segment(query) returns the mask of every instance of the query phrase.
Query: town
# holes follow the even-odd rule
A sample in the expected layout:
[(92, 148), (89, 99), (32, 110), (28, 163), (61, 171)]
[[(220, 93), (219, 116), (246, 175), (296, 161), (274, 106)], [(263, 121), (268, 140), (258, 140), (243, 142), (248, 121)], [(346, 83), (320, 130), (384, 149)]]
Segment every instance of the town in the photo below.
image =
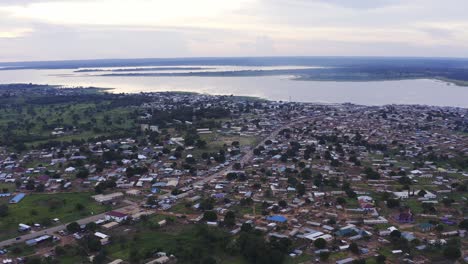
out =
[(1, 86), (0, 129), (0, 259), (3, 263), (327, 263), (451, 263), (468, 261), (468, 242), (466, 238), (468, 227), (468, 109), (412, 105), (365, 106), (350, 104), (321, 104), (267, 101), (257, 98), (181, 93), (110, 94), (97, 88), (68, 89), (30, 85)]

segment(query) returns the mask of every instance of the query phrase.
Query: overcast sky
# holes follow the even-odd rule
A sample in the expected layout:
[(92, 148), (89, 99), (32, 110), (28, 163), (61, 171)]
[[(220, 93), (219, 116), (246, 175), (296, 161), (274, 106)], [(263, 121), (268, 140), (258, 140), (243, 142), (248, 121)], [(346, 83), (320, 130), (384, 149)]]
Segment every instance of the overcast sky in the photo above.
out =
[(50, 60), (111, 58), (230, 56), (284, 56), (289, 55), (312, 56), (320, 55), (347, 56), (423, 56), (468, 57), (468, 0), (246, 0), (31, 0), (0, 0), (0, 61)]

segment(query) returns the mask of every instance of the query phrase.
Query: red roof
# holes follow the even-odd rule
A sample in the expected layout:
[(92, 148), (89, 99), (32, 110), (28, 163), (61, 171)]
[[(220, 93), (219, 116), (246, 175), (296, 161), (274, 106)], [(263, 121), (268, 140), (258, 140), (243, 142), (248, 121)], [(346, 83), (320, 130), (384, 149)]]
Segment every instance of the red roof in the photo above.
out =
[(127, 214), (115, 211), (111, 211), (109, 212), (108, 212), (105, 214), (113, 217), (122, 217), (122, 218), (127, 216)]

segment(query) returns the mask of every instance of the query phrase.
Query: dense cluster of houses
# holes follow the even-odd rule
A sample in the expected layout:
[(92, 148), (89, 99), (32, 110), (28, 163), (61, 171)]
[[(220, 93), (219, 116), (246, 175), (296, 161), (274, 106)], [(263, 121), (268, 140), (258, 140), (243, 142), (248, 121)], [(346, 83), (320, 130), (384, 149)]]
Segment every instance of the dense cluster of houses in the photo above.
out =
[[(96, 203), (111, 204), (129, 198), (136, 199), (140, 207), (153, 213), (170, 212), (181, 202), (188, 208), (186, 215), (191, 222), (202, 222), (206, 209), (200, 204), (209, 199), (218, 219), (207, 224), (219, 225), (230, 210), (236, 213), (236, 224), (230, 232), (237, 235), (244, 223), (264, 232), (267, 238), (286, 238), (299, 241), (291, 256), (306, 254), (317, 257), (323, 253), (348, 252), (352, 244), (358, 244), (359, 255), (350, 253), (335, 263), (348, 263), (356, 259), (377, 254), (381, 248), (388, 246), (395, 231), (408, 241), (418, 240), (420, 250), (454, 236), (463, 237), (467, 231), (457, 225), (466, 218), (466, 179), (468, 173), (449, 161), (468, 155), (468, 137), (458, 130), (467, 123), (466, 110), (450, 108), (411, 106), (368, 107), (351, 105), (322, 105), (276, 102), (224, 101), (222, 96), (162, 94), (156, 97), (153, 103), (143, 104), (140, 118), (142, 130), (160, 133), (164, 130), (170, 130), (162, 142), (141, 144), (138, 138), (112, 139), (96, 142), (87, 142), (82, 145), (29, 151), (24, 155), (8, 153), (6, 149), (0, 150), (0, 182), (15, 183), (21, 192), (0, 195), (14, 195), (10, 202), (19, 204), (24, 196), (41, 186), (45, 192), (61, 192), (100, 189), (92, 198)], [(256, 137), (261, 140), (259, 145), (225, 142), (223, 147), (202, 157), (203, 147), (185, 145), (185, 134), (149, 123), (154, 111), (171, 109), (184, 104), (197, 104), (201, 109), (221, 105), (233, 113), (232, 119), (220, 121), (220, 127), (196, 128), (197, 135), (212, 135), (215, 143), (217, 136)], [(138, 212), (130, 214), (111, 210), (99, 223), (107, 231), (130, 218), (139, 218)], [(406, 257), (404, 248), (395, 248), (391, 253), (402, 259)], [(109, 236), (100, 232), (95, 232), (104, 245), (109, 242)], [(314, 241), (326, 240), (328, 247), (314, 248)], [(106, 158), (104, 166), (92, 162), (96, 157)], [(183, 124), (191, 126), (193, 122), (174, 120), (175, 125)], [(26, 243), (38, 244), (38, 239)], [(161, 261), (166, 260), (166, 256), (160, 255)]]

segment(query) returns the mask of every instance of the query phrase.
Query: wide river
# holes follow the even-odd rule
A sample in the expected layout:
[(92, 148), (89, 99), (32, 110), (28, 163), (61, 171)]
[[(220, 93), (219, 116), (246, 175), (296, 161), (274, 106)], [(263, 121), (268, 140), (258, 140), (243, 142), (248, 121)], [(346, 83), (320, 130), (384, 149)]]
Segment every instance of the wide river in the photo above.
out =
[(109, 88), (114, 88), (113, 92), (137, 93), (142, 92), (173, 91), (185, 91), (212, 94), (254, 96), (274, 100), (288, 100), (304, 102), (337, 103), (351, 102), (356, 104), (373, 105), (396, 104), (418, 104), (444, 106), (454, 106), (468, 108), (468, 87), (462, 87), (439, 81), (422, 79), (416, 80), (386, 81), (353, 82), (311, 81), (300, 81), (292, 80), (287, 76), (247, 77), (116, 77), (76, 75), (70, 70), (5, 70), (0, 72), (0, 83), (22, 83), (53, 84), (69, 86), (91, 86)]

